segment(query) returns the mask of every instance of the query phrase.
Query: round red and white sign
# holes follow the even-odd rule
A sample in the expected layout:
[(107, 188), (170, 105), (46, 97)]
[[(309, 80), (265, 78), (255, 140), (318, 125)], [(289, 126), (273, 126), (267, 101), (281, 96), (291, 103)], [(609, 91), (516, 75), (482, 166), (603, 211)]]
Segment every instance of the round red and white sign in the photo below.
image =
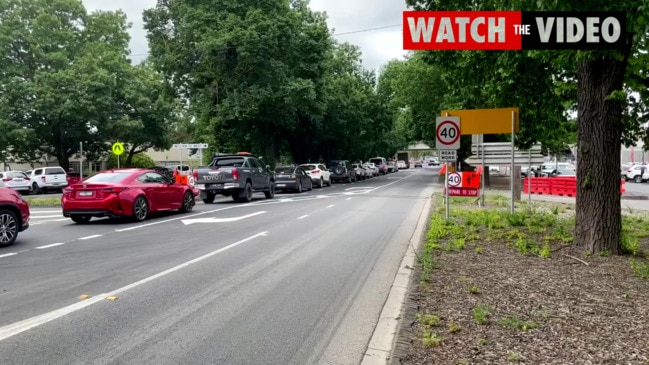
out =
[(458, 125), (454, 121), (450, 120), (446, 120), (441, 122), (438, 126), (436, 131), (436, 135), (437, 141), (443, 145), (447, 146), (451, 146), (457, 143), (460, 137), (460, 130)]
[(460, 173), (455, 172), (448, 174), (448, 183), (449, 187), (458, 187), (461, 185), (462, 181), (462, 177)]

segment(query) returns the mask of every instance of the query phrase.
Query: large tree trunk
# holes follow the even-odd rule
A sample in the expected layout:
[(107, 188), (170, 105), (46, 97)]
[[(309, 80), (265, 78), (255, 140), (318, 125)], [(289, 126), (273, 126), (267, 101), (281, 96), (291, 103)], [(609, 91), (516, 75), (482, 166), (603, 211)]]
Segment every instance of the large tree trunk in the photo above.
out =
[(624, 78), (627, 62), (627, 56), (618, 61), (604, 55), (594, 59), (582, 62), (577, 66), (578, 84), (577, 98), (578, 104), (578, 142), (576, 216), (575, 243), (581, 248), (593, 253), (607, 251), (613, 254), (621, 254), (620, 242), (622, 225), (621, 219), (620, 162), (623, 102), (616, 100), (607, 100), (608, 96), (614, 91), (623, 89)]

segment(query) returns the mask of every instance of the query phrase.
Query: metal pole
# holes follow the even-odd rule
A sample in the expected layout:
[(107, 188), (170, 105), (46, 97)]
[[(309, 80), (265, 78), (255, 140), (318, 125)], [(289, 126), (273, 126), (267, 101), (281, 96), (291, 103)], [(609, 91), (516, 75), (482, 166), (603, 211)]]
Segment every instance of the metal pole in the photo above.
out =
[(181, 148), (180, 151), (180, 160), (179, 173), (177, 174), (181, 175), (183, 171), (183, 148)]
[(514, 175), (515, 153), (515, 111), (512, 111), (511, 124), (512, 129), (511, 130), (511, 164), (510, 168), (511, 186), (511, 214), (515, 214), (515, 179)]
[(486, 175), (485, 168), (485, 154), (484, 139), (484, 135), (483, 133), (480, 137), (479, 144), (480, 142), (479, 149), (480, 153), (482, 153), (482, 165), (481, 186), (481, 205), (484, 206), (485, 204), (485, 173)]
[(117, 155), (117, 167), (119, 170), (120, 166), (120, 155)]
[(450, 218), (450, 210), (449, 191), (449, 187), (448, 182), (450, 171), (449, 173), (450, 167), (450, 163), (446, 163), (447, 167), (446, 166), (445, 183), (445, 216), (447, 220)]
[(527, 176), (528, 180), (528, 204), (530, 211), (531, 209), (531, 188), (532, 184), (531, 182), (532, 176), (531, 172), (532, 162), (532, 148), (530, 148), (528, 158), (529, 156), (529, 163)]
[(203, 166), (203, 149), (201, 149), (203, 148), (199, 149), (199, 157), (200, 159), (199, 166)]
[(80, 181), (84, 180), (83, 179), (83, 142), (80, 142)]

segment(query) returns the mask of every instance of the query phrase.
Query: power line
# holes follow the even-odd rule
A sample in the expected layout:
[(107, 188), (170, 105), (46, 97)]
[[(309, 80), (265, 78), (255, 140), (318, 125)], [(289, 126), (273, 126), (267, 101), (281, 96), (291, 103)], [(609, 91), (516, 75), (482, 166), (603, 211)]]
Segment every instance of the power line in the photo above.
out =
[[(391, 25), (388, 25), (379, 27), (369, 28), (362, 29), (358, 30), (332, 34), (332, 36), (340, 36), (354, 34), (369, 32), (379, 30), (394, 28), (398, 27), (402, 27), (402, 24), (395, 24)], [(147, 56), (149, 55), (148, 51), (147, 53), (133, 54), (129, 55), (132, 57), (140, 57)]]

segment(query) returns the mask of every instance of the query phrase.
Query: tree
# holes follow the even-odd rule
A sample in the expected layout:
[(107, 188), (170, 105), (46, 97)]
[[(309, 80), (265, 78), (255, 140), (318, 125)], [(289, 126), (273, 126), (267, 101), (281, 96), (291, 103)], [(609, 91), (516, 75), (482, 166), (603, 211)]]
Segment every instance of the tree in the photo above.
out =
[(13, 146), (16, 153), (29, 154), (25, 149), (37, 148), (42, 152), (55, 155), (63, 168), (69, 168), (69, 157), (78, 152), (79, 142), (83, 142), (88, 150), (105, 148), (100, 138), (100, 131), (103, 126), (119, 118), (117, 103), (114, 96), (120, 83), (120, 75), (124, 75), (130, 65), (128, 59), (128, 26), (125, 15), (120, 12), (100, 12), (89, 15), (78, 0), (7, 0), (0, 3), (0, 83), (3, 93), (0, 119), (14, 123), (21, 132), (21, 136), (30, 140)]
[(142, 64), (128, 69), (128, 82), (120, 91), (120, 105), (122, 109), (121, 118), (105, 128), (113, 139), (125, 143), (127, 147), (125, 158), (125, 165), (130, 166), (133, 157), (151, 148), (166, 149), (171, 147), (170, 131), (173, 126), (177, 125), (176, 120), (178, 105), (176, 100), (166, 92), (163, 78), (153, 68), (146, 64)]
[[(576, 101), (578, 112), (577, 125), (578, 155), (577, 172), (578, 180), (575, 243), (590, 252), (606, 251), (616, 254), (621, 253), (621, 212), (619, 186), (620, 150), (623, 136), (638, 130), (631, 125), (633, 118), (623, 118), (624, 113), (637, 114), (628, 111), (625, 85), (631, 89), (646, 88), (646, 43), (648, 14), (641, 0), (620, 3), (603, 0), (593, 0), (578, 4), (554, 1), (525, 2), (501, 0), (481, 2), (478, 9), (474, 2), (466, 0), (456, 0), (445, 4), (445, 10), (469, 10), (505, 9), (538, 10), (621, 10), (627, 13), (626, 48), (616, 51), (597, 51), (583, 52), (565, 51), (549, 52), (444, 52), (443, 59), (449, 61), (464, 77), (460, 79), (462, 84), (470, 85), (463, 96), (478, 95), (477, 103), (486, 106), (503, 106), (504, 101), (518, 101), (521, 108), (522, 137), (520, 143), (526, 144), (535, 140), (551, 143), (551, 139), (566, 129), (571, 130), (566, 121), (557, 120), (556, 113), (560, 111), (559, 102), (565, 106)], [(408, 5), (437, 11), (438, 1), (408, 0)], [(480, 89), (494, 96), (489, 103), (483, 103), (484, 95)], [(428, 52), (431, 58), (442, 61), (441, 52)], [(570, 99), (557, 100), (555, 95), (570, 95)], [(466, 103), (465, 107), (473, 107), (477, 104)]]

